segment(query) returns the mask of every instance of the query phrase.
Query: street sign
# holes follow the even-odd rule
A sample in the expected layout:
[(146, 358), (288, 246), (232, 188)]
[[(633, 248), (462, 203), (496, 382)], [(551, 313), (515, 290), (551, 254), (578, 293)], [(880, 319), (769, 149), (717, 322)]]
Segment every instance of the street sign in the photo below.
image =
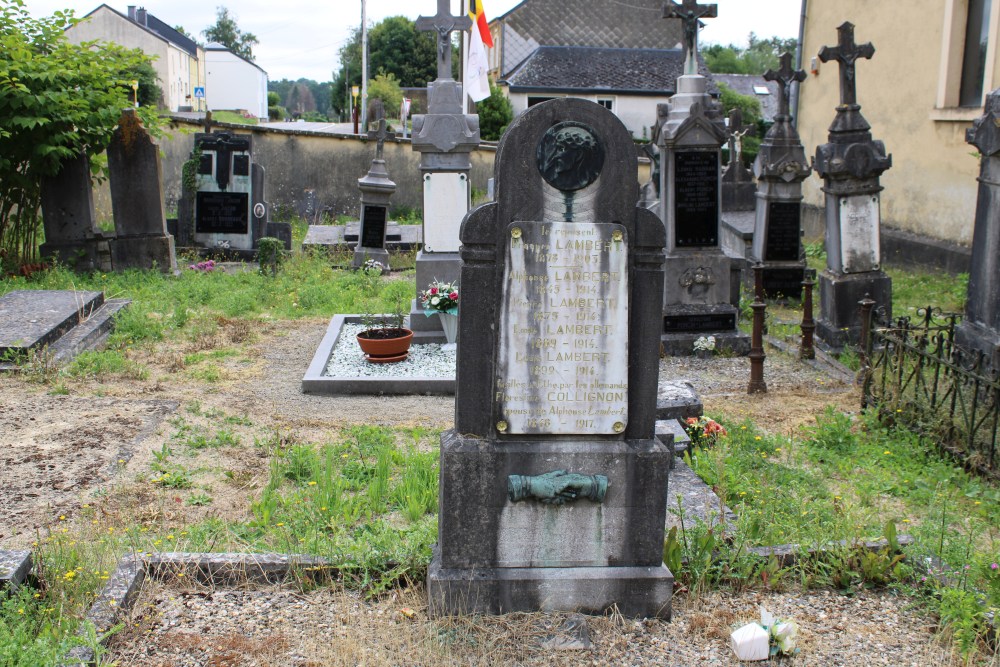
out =
[(194, 97), (200, 99), (205, 98), (205, 87), (194, 87)]

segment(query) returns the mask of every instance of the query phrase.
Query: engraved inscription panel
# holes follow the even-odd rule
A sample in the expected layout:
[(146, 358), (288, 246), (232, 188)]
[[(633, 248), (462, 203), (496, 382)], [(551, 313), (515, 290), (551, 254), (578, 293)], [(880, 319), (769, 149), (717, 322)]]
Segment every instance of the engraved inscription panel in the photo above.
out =
[(498, 432), (509, 434), (616, 434), (624, 430), (628, 415), (628, 239), (623, 225), (607, 223), (515, 222), (508, 227), (498, 363), (494, 399), (498, 405)]
[(840, 198), (840, 234), (842, 267), (844, 273), (856, 273), (878, 270), (880, 261), (879, 232), (879, 199), (877, 195), (857, 195)]
[(386, 229), (387, 208), (383, 206), (375, 206), (367, 205), (363, 207), (363, 212), (361, 226), (361, 246), (368, 248), (383, 248)]
[(196, 195), (196, 218), (195, 229), (196, 233), (249, 234), (249, 194), (239, 192), (211, 192), (199, 191)]
[(800, 219), (801, 207), (798, 202), (770, 202), (767, 232), (767, 243), (765, 251), (765, 261), (798, 261), (800, 254)]
[(719, 169), (717, 152), (697, 151), (676, 152), (675, 159), (674, 181), (675, 231), (675, 246), (682, 247), (718, 246)]

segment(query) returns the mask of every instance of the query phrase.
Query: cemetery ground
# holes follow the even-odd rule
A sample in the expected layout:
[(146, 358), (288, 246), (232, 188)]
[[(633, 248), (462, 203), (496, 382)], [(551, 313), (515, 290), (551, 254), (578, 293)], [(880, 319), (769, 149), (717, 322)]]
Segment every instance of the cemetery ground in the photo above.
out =
[[(689, 463), (735, 514), (735, 520), (706, 524), (684, 514), (670, 494), (673, 524), (682, 526), (667, 543), (664, 557), (678, 579), (673, 622), (633, 621), (614, 614), (588, 620), (592, 651), (559, 651), (557, 636), (566, 614), (513, 614), (501, 617), (428, 618), (422, 585), (436, 533), (438, 435), (452, 425), (452, 397), (308, 396), (299, 392), (299, 382), (332, 313), (385, 312), (415, 293), (412, 271), (379, 278), (331, 268), (328, 258), (297, 253), (274, 278), (240, 266), (206, 272), (185, 268), (178, 279), (147, 271), (79, 276), (60, 268), (0, 281), (0, 293), (18, 289), (97, 289), (132, 300), (103, 351), (85, 353), (64, 368), (54, 368), (41, 353), (22, 361), (21, 373), (0, 378), (0, 548), (34, 550), (38, 579), (0, 602), (0, 665), (52, 665), (74, 642), (90, 645), (112, 633), (101, 664), (141, 665), (618, 664), (737, 664), (727, 646), (731, 629), (758, 616), (758, 605), (800, 624), (799, 654), (772, 662), (795, 665), (999, 664), (990, 612), (1000, 604), (1000, 491), (942, 456), (933, 443), (859, 412), (860, 394), (844, 374), (828, 373), (769, 347), (766, 396), (745, 395), (750, 363), (744, 358), (664, 359), (660, 374), (692, 379), (709, 415), (723, 422), (729, 434), (690, 455)], [(329, 559), (334, 580), (313, 582), (305, 572), (281, 587), (208, 588), (184, 573), (146, 583), (135, 606), (118, 627), (86, 629), (81, 619), (124, 555), (159, 552), (228, 552), (305, 554)], [(957, 280), (894, 271), (896, 313), (931, 304), (948, 308), (964, 290)], [(794, 562), (751, 554), (750, 546), (802, 544)], [(797, 312), (792, 306), (772, 312), (772, 337), (790, 336)], [(887, 536), (890, 546), (869, 552), (853, 545)], [(895, 531), (915, 539), (896, 553)]]

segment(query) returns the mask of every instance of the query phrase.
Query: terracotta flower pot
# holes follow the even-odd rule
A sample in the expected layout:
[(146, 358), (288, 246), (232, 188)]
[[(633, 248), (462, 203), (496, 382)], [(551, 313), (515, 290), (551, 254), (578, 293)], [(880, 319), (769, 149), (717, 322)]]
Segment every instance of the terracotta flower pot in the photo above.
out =
[(359, 345), (369, 361), (378, 362), (401, 361), (406, 358), (414, 334), (411, 330), (403, 328), (391, 328), (387, 329), (377, 328), (363, 331), (356, 336)]

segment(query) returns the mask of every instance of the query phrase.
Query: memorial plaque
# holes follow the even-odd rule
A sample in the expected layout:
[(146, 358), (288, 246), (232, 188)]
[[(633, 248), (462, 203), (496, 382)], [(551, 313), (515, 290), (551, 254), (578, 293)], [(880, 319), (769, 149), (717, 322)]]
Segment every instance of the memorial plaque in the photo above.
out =
[(211, 176), (213, 173), (213, 153), (204, 153), (200, 156), (198, 170), (198, 174)]
[(219, 192), (211, 192), (199, 191), (196, 195), (196, 233), (249, 234), (249, 193)]
[(798, 202), (780, 202), (774, 201), (769, 203), (768, 221), (765, 254), (765, 261), (798, 261), (800, 254), (800, 221), (801, 207)]
[(500, 328), (500, 343), (494, 396), (500, 417), (496, 430), (506, 434), (616, 434), (624, 431), (628, 416), (628, 240), (623, 225), (606, 223), (514, 222), (508, 229)]
[(773, 268), (765, 267), (763, 277), (763, 287), (767, 296), (774, 297), (781, 295), (793, 298), (800, 298), (803, 289), (802, 284), (804, 277), (804, 268)]
[(844, 273), (856, 273), (878, 270), (880, 253), (879, 242), (879, 200), (877, 195), (856, 195), (841, 198), (840, 215), (840, 235), (842, 267)]
[(386, 225), (387, 211), (386, 207), (380, 206), (364, 206), (363, 211), (363, 219), (361, 223), (361, 243), (362, 247), (371, 248), (383, 248), (384, 244)]
[(668, 333), (681, 333), (714, 332), (732, 330), (736, 328), (736, 313), (724, 312), (717, 313), (687, 313), (680, 315), (665, 315), (663, 319), (663, 332)]
[(676, 153), (675, 158), (674, 183), (675, 215), (676, 224), (675, 235), (675, 246), (682, 247), (718, 246), (719, 170), (718, 153), (713, 151), (685, 151)]

